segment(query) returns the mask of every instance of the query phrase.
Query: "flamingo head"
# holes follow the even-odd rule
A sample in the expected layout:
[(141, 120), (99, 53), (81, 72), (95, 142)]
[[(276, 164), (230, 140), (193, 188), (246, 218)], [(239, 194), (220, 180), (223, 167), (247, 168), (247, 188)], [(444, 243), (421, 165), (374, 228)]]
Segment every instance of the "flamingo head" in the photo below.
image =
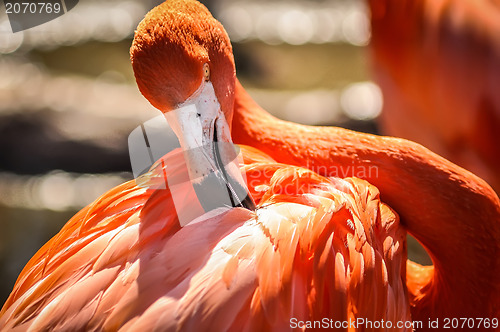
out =
[(229, 38), (223, 27), (210, 13), (206, 7), (194, 0), (168, 0), (150, 11), (137, 28), (131, 50), (131, 59), (135, 77), (141, 93), (158, 109), (163, 112), (179, 140), (187, 161), (188, 172), (200, 202), (206, 211), (226, 205), (246, 207), (253, 210), (255, 206), (248, 192), (235, 159), (236, 155), (230, 134), (234, 101), (235, 73), (234, 59)]

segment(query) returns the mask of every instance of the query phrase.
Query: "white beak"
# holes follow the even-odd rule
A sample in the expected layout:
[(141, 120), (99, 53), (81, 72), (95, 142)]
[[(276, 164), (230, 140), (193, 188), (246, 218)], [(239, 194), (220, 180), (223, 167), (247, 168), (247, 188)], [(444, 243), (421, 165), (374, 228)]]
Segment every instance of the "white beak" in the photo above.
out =
[(166, 118), (178, 138), (187, 162), (189, 176), (201, 204), (206, 212), (223, 206), (242, 207), (255, 210), (255, 205), (249, 194), (244, 180), (240, 172), (237, 158), (238, 154), (231, 140), (230, 129), (217, 99), (211, 82), (205, 80), (198, 90), (181, 105), (178, 109), (165, 113)]

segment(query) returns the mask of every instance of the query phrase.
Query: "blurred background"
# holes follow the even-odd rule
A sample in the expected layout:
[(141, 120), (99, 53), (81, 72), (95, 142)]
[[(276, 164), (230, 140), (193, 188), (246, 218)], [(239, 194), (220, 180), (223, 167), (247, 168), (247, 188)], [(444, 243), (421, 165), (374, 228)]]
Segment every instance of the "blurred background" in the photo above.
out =
[[(159, 114), (142, 96), (136, 87), (129, 59), (129, 51), (134, 29), (146, 12), (160, 2), (153, 0), (84, 0), (64, 16), (37, 27), (13, 34), (3, 7), (0, 14), (0, 304), (6, 299), (19, 273), (30, 257), (77, 211), (114, 186), (132, 178), (126, 138), (135, 127)], [(279, 118), (312, 125), (332, 125), (378, 134), (376, 120), (382, 110), (383, 100), (379, 87), (372, 82), (367, 47), (370, 41), (369, 13), (364, 1), (354, 0), (280, 1), (250, 1), (213, 0), (204, 2), (225, 27), (233, 43), (238, 76), (251, 95), (266, 109)], [(412, 240), (410, 244), (410, 258), (425, 264), (431, 262)]]

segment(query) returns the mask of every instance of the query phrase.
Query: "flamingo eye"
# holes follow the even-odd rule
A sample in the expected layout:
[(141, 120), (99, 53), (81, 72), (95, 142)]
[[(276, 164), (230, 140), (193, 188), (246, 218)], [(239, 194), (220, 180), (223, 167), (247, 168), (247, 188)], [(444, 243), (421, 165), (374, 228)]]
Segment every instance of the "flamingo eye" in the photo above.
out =
[(210, 68), (208, 64), (206, 62), (203, 66), (203, 73), (205, 81), (209, 81), (210, 79)]

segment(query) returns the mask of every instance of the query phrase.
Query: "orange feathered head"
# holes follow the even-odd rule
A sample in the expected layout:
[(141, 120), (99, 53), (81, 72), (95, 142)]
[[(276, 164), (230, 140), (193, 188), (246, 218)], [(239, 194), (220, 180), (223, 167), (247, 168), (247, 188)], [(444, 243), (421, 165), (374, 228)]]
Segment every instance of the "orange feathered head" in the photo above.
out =
[(206, 7), (196, 1), (190, 0), (169, 0), (151, 10), (137, 28), (131, 50), (131, 59), (136, 81), (141, 92), (150, 102), (154, 106), (163, 112), (167, 112), (175, 108), (195, 92), (204, 79), (204, 65), (208, 64), (210, 71), (210, 78), (219, 102), (224, 113), (229, 116), (233, 106), (234, 98), (235, 70), (231, 44), (228, 36), (221, 23), (212, 16)]

